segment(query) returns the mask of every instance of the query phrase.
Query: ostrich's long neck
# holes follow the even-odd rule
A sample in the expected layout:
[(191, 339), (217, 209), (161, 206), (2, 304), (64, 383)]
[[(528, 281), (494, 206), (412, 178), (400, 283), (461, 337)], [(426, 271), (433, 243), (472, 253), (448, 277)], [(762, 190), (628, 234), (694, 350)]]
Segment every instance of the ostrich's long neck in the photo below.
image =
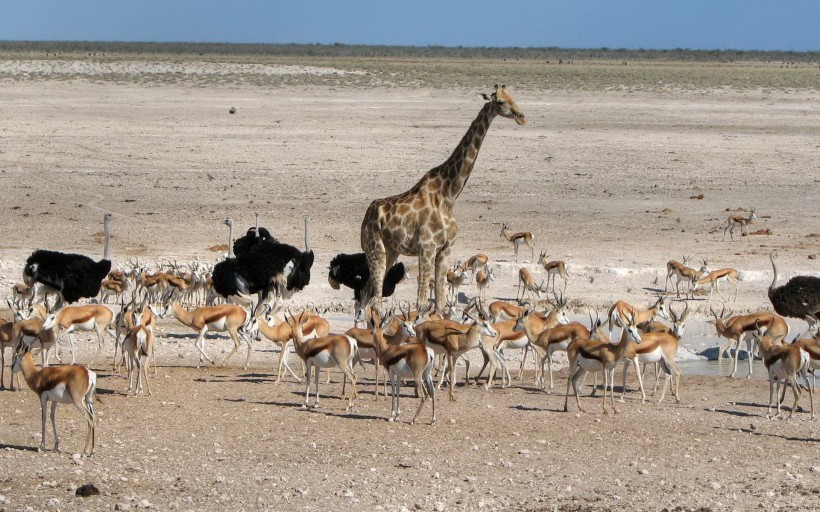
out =
[(233, 227), (234, 229), (233, 223), (228, 224), (229, 228), (228, 251), (228, 257), (230, 258), (234, 258), (235, 256), (233, 249)]
[(769, 290), (771, 291), (775, 289), (777, 280), (778, 280), (778, 272), (774, 258), (770, 258), (773, 268), (773, 279), (771, 284), (770, 285)]
[(257, 213), (255, 213), (255, 236), (258, 238), (260, 236), (259, 227), (259, 214)]
[(106, 216), (104, 219), (104, 251), (103, 260), (109, 260), (109, 247), (110, 235), (109, 220)]

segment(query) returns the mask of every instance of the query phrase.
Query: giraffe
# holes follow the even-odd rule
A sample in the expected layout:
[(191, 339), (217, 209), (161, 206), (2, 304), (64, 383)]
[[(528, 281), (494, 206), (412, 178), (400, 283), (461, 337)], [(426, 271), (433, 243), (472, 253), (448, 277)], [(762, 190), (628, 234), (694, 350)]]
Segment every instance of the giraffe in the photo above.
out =
[(480, 94), (487, 101), (450, 157), (442, 164), (429, 170), (411, 189), (401, 194), (372, 201), (365, 214), (361, 231), (361, 245), (366, 255), (371, 278), (361, 302), (366, 303), (373, 297), (377, 306), (381, 305), (382, 285), (386, 269), (393, 265), (400, 255), (419, 257), (419, 271), (417, 308), (426, 305), (429, 282), (435, 277), (435, 305), (437, 311), (444, 311), (445, 291), (445, 279), (451, 250), (458, 232), (453, 208), (469, 177), (484, 138), (493, 119), (500, 116), (515, 120), (518, 125), (525, 125), (527, 121), (504, 85), (496, 85), (493, 94)]

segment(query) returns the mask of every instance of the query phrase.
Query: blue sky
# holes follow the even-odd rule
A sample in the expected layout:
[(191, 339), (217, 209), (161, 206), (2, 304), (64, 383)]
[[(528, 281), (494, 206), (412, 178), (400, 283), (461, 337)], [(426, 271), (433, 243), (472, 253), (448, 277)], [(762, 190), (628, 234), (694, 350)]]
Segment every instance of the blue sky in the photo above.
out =
[(695, 0), (679, 1), (645, 0), (601, 1), (509, 1), (465, 0), (461, 1), (321, 0), (262, 1), (236, 0), (84, 0), (0, 0), (0, 40), (182, 41), (197, 42), (299, 43), (395, 45), (496, 46), (591, 48), (718, 49), (820, 51), (820, 0)]

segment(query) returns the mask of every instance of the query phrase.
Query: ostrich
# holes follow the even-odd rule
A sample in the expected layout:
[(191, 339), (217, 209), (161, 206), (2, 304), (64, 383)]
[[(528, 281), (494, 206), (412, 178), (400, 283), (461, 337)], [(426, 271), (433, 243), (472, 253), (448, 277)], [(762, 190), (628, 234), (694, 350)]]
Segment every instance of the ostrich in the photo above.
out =
[(214, 266), (212, 277), (214, 290), (223, 297), (238, 296), (248, 301), (250, 294), (259, 294), (255, 315), (272, 290), (277, 295), (289, 298), (293, 292), (303, 289), (310, 282), (310, 270), (314, 261), (314, 251), (300, 251), (295, 247), (270, 239), (256, 244), (246, 253), (239, 255), (235, 258), (228, 258)]
[(232, 259), (236, 257), (234, 251), (233, 233), (234, 227), (234, 220), (231, 218), (226, 218), (224, 222), (229, 228), (229, 237), (227, 247), (228, 252), (226, 257), (229, 259)]
[(820, 277), (810, 276), (795, 276), (784, 285), (777, 287), (775, 286), (778, 279), (778, 270), (775, 262), (776, 254), (772, 253), (770, 257), (774, 275), (768, 290), (768, 296), (776, 312), (782, 316), (803, 319), (813, 323), (820, 321)]
[[(238, 238), (232, 245), (234, 255), (238, 256), (249, 252), (254, 245), (269, 240), (274, 242), (278, 242), (265, 227), (259, 227), (259, 214), (255, 213), (256, 219), (255, 226), (248, 229), (245, 236)], [(231, 242), (229, 239), (229, 245)]]
[(106, 278), (111, 269), (111, 262), (109, 258), (109, 247), (110, 235), (109, 226), (112, 214), (106, 213), (103, 220), (104, 228), (104, 238), (103, 259), (97, 262), (86, 256), (39, 249), (32, 253), (27, 260), (23, 272), (23, 277), (26, 284), (32, 287), (35, 282), (42, 284), (48, 292), (52, 291), (58, 294), (58, 303), (54, 305), (54, 310), (59, 309), (65, 303), (73, 303), (82, 298), (90, 298), (95, 297), (99, 294), (102, 280)]
[[(362, 294), (370, 278), (370, 274), (365, 253), (348, 254), (340, 253), (331, 260), (329, 267), (328, 281), (333, 289), (340, 289), (340, 284), (353, 289), (355, 302), (356, 316), (361, 305)], [(387, 271), (382, 285), (382, 297), (388, 297), (392, 296), (398, 283), (404, 280), (406, 273), (404, 263), (398, 262)]]

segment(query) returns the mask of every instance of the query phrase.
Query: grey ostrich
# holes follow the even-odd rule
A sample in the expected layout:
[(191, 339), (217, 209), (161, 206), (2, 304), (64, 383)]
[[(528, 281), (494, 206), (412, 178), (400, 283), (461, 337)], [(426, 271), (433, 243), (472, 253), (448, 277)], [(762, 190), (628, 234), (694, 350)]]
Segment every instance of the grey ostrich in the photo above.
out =
[(820, 321), (820, 277), (810, 276), (795, 276), (782, 286), (776, 287), (778, 276), (778, 271), (775, 260), (777, 254), (773, 253), (770, 256), (774, 274), (773, 279), (768, 291), (769, 298), (776, 312), (785, 317), (799, 318), (814, 323)]

